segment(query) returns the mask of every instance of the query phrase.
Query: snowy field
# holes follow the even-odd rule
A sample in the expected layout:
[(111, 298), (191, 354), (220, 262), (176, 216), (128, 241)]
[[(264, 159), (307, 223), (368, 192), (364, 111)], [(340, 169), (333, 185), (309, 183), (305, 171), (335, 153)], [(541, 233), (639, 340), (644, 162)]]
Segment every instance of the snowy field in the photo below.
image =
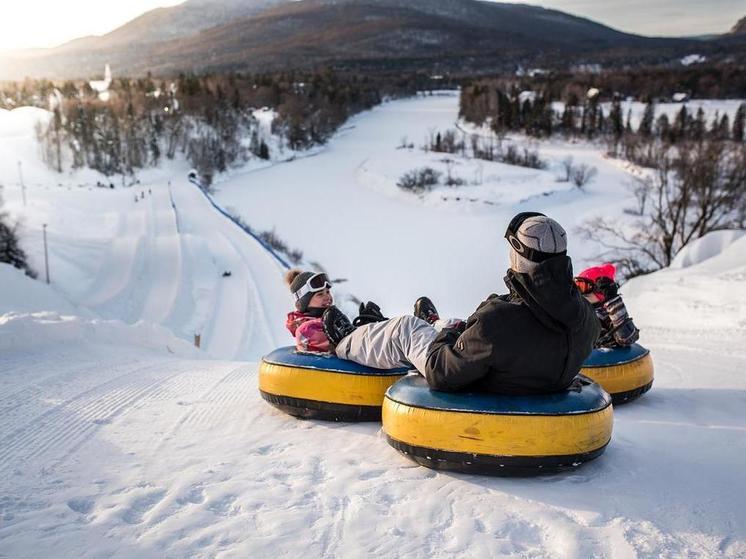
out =
[[(627, 283), (622, 291), (657, 367), (654, 388), (640, 400), (615, 409), (614, 435), (605, 455), (574, 472), (529, 479), (499, 479), (434, 472), (415, 465), (388, 446), (378, 424), (335, 424), (294, 420), (262, 402), (257, 389), (257, 359), (272, 348), (291, 342), (282, 325), (291, 303), (277, 262), (213, 208), (197, 189), (185, 181), (186, 167), (179, 162), (141, 175), (141, 184), (125, 189), (97, 189), (95, 174), (53, 175), (40, 164), (33, 137), (33, 113), (0, 113), (0, 178), (6, 210), (23, 221), (23, 242), (43, 280), (42, 224), (47, 222), (52, 286), (33, 281), (3, 264), (0, 272), (0, 557), (451, 557), (746, 557), (746, 377), (746, 234), (731, 231), (709, 236), (680, 255), (672, 268)], [(416, 296), (430, 294), (446, 315), (465, 316), (490, 292), (501, 291), (508, 250), (502, 237), (507, 220), (518, 210), (542, 210), (565, 225), (577, 269), (590, 262), (597, 248), (583, 243), (573, 228), (597, 213), (614, 216), (631, 205), (632, 169), (604, 157), (600, 147), (556, 141), (537, 146), (550, 167), (544, 171), (460, 160), (397, 147), (405, 136), (418, 147), (431, 130), (455, 126), (458, 97), (447, 95), (392, 102), (353, 118), (326, 148), (311, 157), (235, 175), (218, 185), (217, 203), (238, 213), (257, 230), (275, 228), (281, 238), (346, 282), (339, 287), (379, 303), (390, 315), (409, 312)], [(401, 192), (394, 184), (404, 172), (428, 165), (481, 184), (441, 188), (422, 198)], [(555, 179), (565, 156), (597, 166), (598, 175), (584, 193)], [(16, 176), (20, 159), (27, 188), (25, 206)], [(202, 349), (192, 347), (194, 333), (202, 335)]]

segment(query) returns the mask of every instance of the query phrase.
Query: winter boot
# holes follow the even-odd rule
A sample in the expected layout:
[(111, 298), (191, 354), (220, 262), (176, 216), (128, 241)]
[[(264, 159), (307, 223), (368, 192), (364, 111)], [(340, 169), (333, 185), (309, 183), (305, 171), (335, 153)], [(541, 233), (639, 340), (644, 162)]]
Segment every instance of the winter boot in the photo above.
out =
[(423, 296), (417, 299), (414, 305), (414, 316), (426, 321), (431, 325), (436, 322), (439, 318), (437, 310), (432, 302), (429, 298)]
[(340, 341), (354, 331), (355, 328), (346, 316), (335, 306), (331, 306), (325, 310), (322, 316), (322, 323), (324, 332), (334, 346), (338, 345)]

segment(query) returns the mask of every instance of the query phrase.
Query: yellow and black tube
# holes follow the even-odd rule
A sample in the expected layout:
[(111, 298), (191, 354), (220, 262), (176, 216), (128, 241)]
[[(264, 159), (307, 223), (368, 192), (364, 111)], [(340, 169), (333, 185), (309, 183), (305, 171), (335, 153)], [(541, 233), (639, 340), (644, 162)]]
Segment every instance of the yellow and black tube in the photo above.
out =
[(326, 354), (297, 352), (294, 347), (284, 347), (276, 350), (264, 357), (259, 369), (259, 387), (262, 397), (272, 405), (293, 416), (301, 418), (351, 422), (368, 421), (381, 421), (381, 407), (386, 390), (407, 373), (407, 368), (384, 370), (367, 367)]
[(649, 391), (652, 386), (654, 378), (654, 370), (653, 361), (649, 351), (638, 344), (624, 348), (604, 348), (594, 349), (591, 355), (584, 363), (581, 372), (602, 386), (611, 396), (614, 405), (626, 403), (635, 399)]
[(389, 444), (420, 464), (429, 468), (487, 475), (533, 475), (573, 468), (602, 454), (610, 440), (613, 420), (611, 400), (603, 388), (580, 375), (568, 390), (559, 393), (534, 396), (511, 396), (481, 393), (447, 393), (430, 390), (425, 380), (413, 374), (396, 383), (387, 391), (383, 406), (383, 425)]

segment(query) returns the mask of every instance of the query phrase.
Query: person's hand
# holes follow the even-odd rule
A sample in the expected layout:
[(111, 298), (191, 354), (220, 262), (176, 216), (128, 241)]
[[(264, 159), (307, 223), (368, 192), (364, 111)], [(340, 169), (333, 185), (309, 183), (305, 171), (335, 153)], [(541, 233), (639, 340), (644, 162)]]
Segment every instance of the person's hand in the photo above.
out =
[(354, 319), (353, 323), (355, 326), (388, 320), (382, 313), (379, 306), (372, 301), (368, 301), (366, 304), (361, 303), (359, 309), (359, 316)]
[(603, 301), (609, 301), (617, 297), (618, 293), (618, 284), (610, 278), (606, 277), (602, 277), (595, 281), (596, 289), (603, 297)]

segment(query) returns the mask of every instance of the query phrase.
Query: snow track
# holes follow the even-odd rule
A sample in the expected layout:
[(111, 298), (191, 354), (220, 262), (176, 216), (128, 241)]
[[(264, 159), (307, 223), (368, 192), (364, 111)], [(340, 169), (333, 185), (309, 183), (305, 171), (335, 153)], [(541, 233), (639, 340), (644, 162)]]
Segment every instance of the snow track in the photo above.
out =
[[(284, 339), (283, 319), (292, 302), (282, 279), (283, 268), (258, 242), (217, 211), (199, 190), (185, 180), (181, 183), (156, 184), (134, 190), (139, 201), (134, 201), (132, 194), (120, 198), (122, 208), (108, 209), (101, 220), (113, 223), (110, 240), (104, 243), (78, 242), (78, 252), (65, 245), (52, 253), (70, 263), (81, 258), (80, 251), (96, 252), (100, 265), (86, 288), (71, 285), (66, 291), (76, 302), (105, 318), (123, 320), (130, 324), (142, 321), (164, 325), (179, 336), (191, 342), (196, 334), (201, 336), (201, 347), (213, 357), (256, 359), (270, 351)], [(53, 261), (53, 269), (63, 264)]]
[[(136, 407), (142, 400), (155, 397), (161, 384), (179, 373), (179, 368), (174, 372), (174, 363), (147, 362), (126, 370), (108, 381), (95, 386), (55, 405), (39, 416), (4, 436), (0, 441), (0, 469), (9, 464), (18, 467), (35, 458), (42, 457), (48, 462), (51, 457), (64, 458), (75, 452), (79, 446), (92, 437), (100, 426), (109, 423), (119, 415)], [(91, 374), (89, 370), (82, 372), (90, 378)]]
[(133, 270), (145, 231), (145, 217), (142, 212), (126, 212), (119, 215), (119, 226), (115, 237), (111, 242), (104, 258), (97, 276), (91, 288), (89, 288), (90, 295), (80, 302), (85, 306), (97, 309), (123, 293), (132, 284)]

